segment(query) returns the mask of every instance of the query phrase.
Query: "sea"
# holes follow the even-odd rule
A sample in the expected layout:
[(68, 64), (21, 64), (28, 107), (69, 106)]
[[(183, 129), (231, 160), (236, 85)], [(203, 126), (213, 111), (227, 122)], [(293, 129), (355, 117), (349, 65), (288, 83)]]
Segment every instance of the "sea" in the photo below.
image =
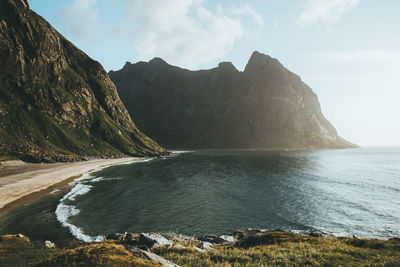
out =
[(231, 233), (240, 229), (288, 230), (302, 233), (319, 232), (327, 235), (364, 237), (386, 239), (400, 235), (400, 148), (360, 148), (356, 149), (324, 150), (309, 152), (280, 152), (256, 150), (242, 150), (194, 151), (180, 152), (166, 158), (149, 158), (96, 170), (75, 180), (67, 191), (56, 192), (41, 200), (22, 207), (0, 220), (0, 234), (21, 233), (38, 240), (51, 240), (60, 243), (77, 238), (88, 242), (101, 240), (110, 233), (122, 232), (171, 232), (197, 236), (201, 235)]

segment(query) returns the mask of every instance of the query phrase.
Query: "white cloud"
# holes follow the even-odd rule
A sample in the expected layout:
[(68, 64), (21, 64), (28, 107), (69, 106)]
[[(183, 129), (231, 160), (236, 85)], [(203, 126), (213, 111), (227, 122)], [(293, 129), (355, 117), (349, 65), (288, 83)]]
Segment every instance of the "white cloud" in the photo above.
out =
[(253, 7), (247, 4), (243, 7), (239, 8), (239, 7), (232, 6), (231, 11), (233, 14), (240, 15), (250, 15), (257, 24), (259, 27), (263, 27), (264, 24), (262, 16), (257, 12), (255, 11)]
[(357, 6), (360, 0), (308, 0), (303, 4), (303, 9), (296, 23), (303, 27), (309, 25), (319, 22), (328, 23), (332, 23), (338, 21), (343, 15), (351, 10)]
[(84, 42), (99, 42), (103, 37), (107, 36), (125, 44), (129, 43), (137, 54), (136, 60), (142, 60), (147, 61), (155, 57), (160, 57), (172, 64), (188, 68), (199, 68), (223, 60), (226, 55), (233, 47), (237, 41), (243, 37), (246, 31), (243, 22), (244, 16), (249, 16), (261, 28), (263, 24), (263, 17), (250, 5), (239, 7), (232, 6), (225, 9), (222, 5), (206, 6), (203, 0), (124, 0), (125, 6), (121, 7), (124, 16), (116, 25), (112, 26), (103, 23), (97, 8), (98, 0), (73, 0), (75, 1), (59, 10), (57, 19), (61, 21), (65, 28), (65, 32), (72, 40)]
[(225, 14), (223, 7), (219, 6), (214, 10), (210, 10), (204, 7), (202, 0), (172, 0), (168, 1), (162, 0), (128, 0), (126, 10), (127, 15), (135, 26), (127, 31), (126, 26), (122, 26), (125, 30), (120, 28), (119, 32), (129, 32), (129, 37), (138, 53), (138, 60), (148, 60), (154, 57), (161, 57), (171, 64), (177, 65), (188, 68), (195, 68), (205, 64), (210, 63), (216, 60), (221, 60), (231, 49), (234, 45), (236, 41), (242, 37), (244, 33), (244, 29), (240, 19), (231, 17)]
[(67, 31), (80, 41), (88, 41), (92, 40), (101, 34), (103, 27), (101, 23), (98, 18), (98, 14), (95, 7), (97, 0), (76, 0), (71, 4), (64, 7), (58, 12), (58, 18), (67, 26)]

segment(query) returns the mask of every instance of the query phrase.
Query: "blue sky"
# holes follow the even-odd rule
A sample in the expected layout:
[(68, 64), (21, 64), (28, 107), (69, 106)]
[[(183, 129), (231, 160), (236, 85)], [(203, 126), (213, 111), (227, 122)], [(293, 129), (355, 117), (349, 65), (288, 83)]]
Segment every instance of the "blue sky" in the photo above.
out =
[(231, 61), (239, 70), (243, 69), (252, 52), (256, 50), (279, 59), (288, 69), (298, 74), (319, 96), (323, 112), (344, 138), (363, 146), (400, 146), (400, 20), (398, 16), (400, 1), (394, 0), (377, 1), (373, 0), (245, 0), (227, 1), (195, 0), (29, 0), (32, 9), (49, 21), (58, 31), (93, 58), (97, 60), (108, 70), (118, 70), (128, 61), (148, 60), (156, 56), (161, 57), (171, 64), (192, 69), (213, 68), (221, 61)]

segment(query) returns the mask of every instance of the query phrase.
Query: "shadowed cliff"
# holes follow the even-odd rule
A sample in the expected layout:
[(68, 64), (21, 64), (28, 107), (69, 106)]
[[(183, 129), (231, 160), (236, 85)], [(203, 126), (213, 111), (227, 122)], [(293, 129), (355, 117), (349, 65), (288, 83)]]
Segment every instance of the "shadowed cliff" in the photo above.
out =
[(218, 67), (208, 70), (191, 71), (172, 66), (158, 57), (148, 62), (141, 62), (134, 64), (127, 63), (123, 69), (115, 72), (111, 71), (110, 76), (114, 82), (121, 98), (136, 123), (145, 133), (165, 147), (179, 149), (245, 148), (298, 150), (309, 149), (340, 148), (356, 147), (354, 145), (341, 138), (328, 120), (323, 115), (316, 95), (299, 77), (282, 66), (278, 60), (254, 51), (243, 73), (239, 71), (229, 62), (220, 63)]

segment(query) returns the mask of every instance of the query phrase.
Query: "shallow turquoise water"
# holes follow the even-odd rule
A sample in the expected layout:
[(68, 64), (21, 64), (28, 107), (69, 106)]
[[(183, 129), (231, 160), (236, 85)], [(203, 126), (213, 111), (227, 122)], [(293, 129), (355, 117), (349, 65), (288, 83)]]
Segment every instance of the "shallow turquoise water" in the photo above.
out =
[(304, 231), (320, 231), (341, 235), (351, 235), (384, 238), (400, 235), (400, 148), (362, 148), (347, 150), (329, 150), (304, 153), (256, 151), (202, 151), (183, 153), (173, 157), (111, 167), (97, 172), (78, 183), (68, 195), (54, 196), (19, 210), (1, 222), (0, 233), (21, 232), (39, 238), (52, 235), (62, 239), (70, 232), (83, 240), (92, 240), (99, 236), (114, 232), (175, 232), (200, 235), (225, 233), (244, 228), (281, 229)]

